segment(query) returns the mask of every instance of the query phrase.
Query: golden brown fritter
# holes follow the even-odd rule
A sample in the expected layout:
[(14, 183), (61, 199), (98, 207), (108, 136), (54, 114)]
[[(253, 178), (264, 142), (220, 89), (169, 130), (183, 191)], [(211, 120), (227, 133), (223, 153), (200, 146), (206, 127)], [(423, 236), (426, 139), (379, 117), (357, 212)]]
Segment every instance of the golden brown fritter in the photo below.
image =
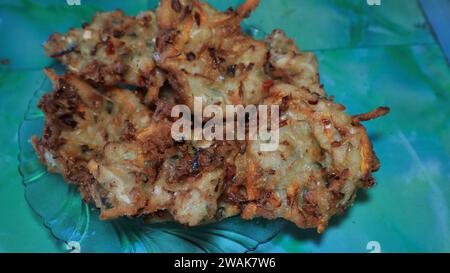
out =
[[(50, 171), (61, 173), (68, 180), (79, 185), (83, 196), (87, 201), (98, 194), (99, 187), (88, 169), (88, 162), (102, 155), (107, 143), (126, 142), (134, 138), (134, 134), (154, 124), (151, 113), (145, 106), (141, 104), (139, 96), (131, 91), (114, 88), (108, 89), (104, 92), (100, 92), (73, 74), (58, 76), (48, 69), (47, 73), (54, 83), (54, 91), (44, 95), (39, 104), (46, 117), (46, 122), (42, 138), (39, 140), (34, 138), (34, 145), (42, 161), (48, 166)], [(98, 206), (101, 207), (101, 202), (94, 198)], [(164, 123), (159, 122), (159, 128)]]
[(80, 29), (72, 29), (64, 34), (53, 33), (45, 45), (46, 54), (57, 59), (67, 66), (68, 70), (86, 79), (109, 86), (120, 84), (126, 84), (143, 87), (151, 87), (155, 72), (155, 63), (153, 59), (155, 38), (157, 33), (156, 16), (152, 11), (143, 12), (135, 17), (126, 16), (122, 11), (97, 13), (90, 24), (86, 24)]
[[(321, 233), (332, 216), (343, 211), (354, 200), (357, 189), (370, 187), (375, 183), (371, 173), (379, 169), (379, 163), (362, 122), (387, 114), (390, 109), (381, 107), (369, 113), (352, 116), (344, 112), (345, 107), (330, 100), (319, 80), (317, 60), (313, 54), (303, 52), (280, 30), (275, 30), (265, 41), (257, 41), (242, 32), (239, 24), (259, 4), (258, 0), (248, 0), (236, 9), (220, 12), (196, 0), (162, 0), (156, 14), (145, 12), (135, 17), (128, 17), (119, 11), (97, 14), (92, 23), (63, 35), (57, 34), (51, 36), (46, 46), (47, 52), (64, 63), (70, 72), (60, 77), (47, 70), (54, 83), (54, 91), (44, 96), (39, 105), (45, 114), (46, 124), (42, 138), (33, 141), (40, 158), (50, 171), (61, 173), (69, 182), (76, 183), (86, 201), (92, 200), (101, 211), (102, 220), (123, 216), (145, 216), (152, 221), (172, 220), (191, 226), (219, 220), (239, 214), (246, 219), (261, 217), (272, 219), (284, 218), (303, 228), (317, 227)], [(274, 151), (260, 151), (262, 140), (228, 141), (177, 141), (172, 138), (171, 127), (175, 119), (171, 117), (172, 106), (183, 103), (192, 109), (194, 97), (201, 97), (204, 105), (278, 105), (280, 112), (278, 148)], [(146, 94), (114, 87), (123, 84), (146, 87)], [(84, 80), (95, 83), (97, 90)]]
[[(171, 136), (171, 121), (165, 113), (150, 110), (143, 104), (140, 96), (129, 90), (110, 88), (100, 92), (73, 74), (58, 76), (48, 69), (47, 73), (54, 83), (54, 91), (45, 95), (39, 105), (46, 117), (46, 125), (41, 139), (33, 138), (34, 146), (42, 162), (48, 166), (49, 171), (60, 173), (70, 182), (78, 185), (85, 200), (92, 200), (101, 211), (101, 219), (110, 219), (125, 215), (158, 214), (165, 211), (174, 219), (183, 224), (194, 225), (215, 220), (218, 209), (218, 201), (227, 179), (226, 170), (240, 150), (235, 142), (190, 142), (176, 143)], [(228, 216), (239, 212), (228, 208)]]
[(269, 77), (263, 72), (268, 49), (263, 41), (257, 41), (242, 32), (240, 28), (240, 21), (256, 7), (258, 1), (248, 1), (235, 11), (219, 12), (206, 3), (200, 3), (196, 1), (180, 1), (162, 0), (157, 12), (159, 31), (156, 44), (158, 54), (156, 59), (157, 65), (167, 71), (170, 83), (181, 95), (187, 105), (192, 106), (194, 96), (201, 97), (205, 104), (215, 104), (223, 106), (227, 104), (257, 104), (263, 96), (263, 83)]
[(259, 141), (250, 142), (238, 165), (238, 180), (245, 188), (243, 199), (250, 201), (242, 207), (242, 217), (248, 219), (260, 216), (271, 219), (280, 217), (290, 220), (300, 227), (305, 228), (318, 227), (318, 231), (323, 231), (331, 216), (344, 210), (353, 201), (357, 188), (369, 188), (374, 181), (371, 173), (377, 170), (379, 165), (364, 128), (355, 118), (343, 112), (343, 106), (311, 93), (305, 88), (301, 88), (277, 81), (269, 90), (269, 95), (262, 103), (272, 105), (283, 105), (280, 120), (280, 136), (278, 150), (271, 152), (259, 152)]

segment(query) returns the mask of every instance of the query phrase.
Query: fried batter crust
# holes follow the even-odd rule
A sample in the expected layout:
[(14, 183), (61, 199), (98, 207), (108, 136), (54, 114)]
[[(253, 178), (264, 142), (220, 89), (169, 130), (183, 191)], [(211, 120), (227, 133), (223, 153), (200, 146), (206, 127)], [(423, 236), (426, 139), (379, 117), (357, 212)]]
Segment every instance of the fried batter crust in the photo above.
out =
[(271, 75), (272, 78), (277, 78), (282, 80), (297, 87), (307, 89), (310, 93), (315, 93), (323, 97), (327, 96), (320, 83), (317, 60), (313, 53), (309, 52), (304, 53), (294, 44), (293, 40), (288, 38), (282, 30), (274, 30), (266, 40), (266, 43), (269, 48), (269, 58), (266, 67), (266, 72)]

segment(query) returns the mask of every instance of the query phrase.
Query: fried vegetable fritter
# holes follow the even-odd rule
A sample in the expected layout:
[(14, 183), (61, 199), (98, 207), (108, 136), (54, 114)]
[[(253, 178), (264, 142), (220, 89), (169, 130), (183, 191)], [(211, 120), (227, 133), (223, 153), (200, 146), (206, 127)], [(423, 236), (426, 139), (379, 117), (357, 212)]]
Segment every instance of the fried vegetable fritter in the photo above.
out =
[[(80, 186), (81, 192), (85, 200), (89, 200), (93, 197), (99, 207), (103, 207), (100, 199), (107, 199), (106, 195), (99, 194), (100, 189), (96, 180), (89, 171), (89, 162), (102, 155), (108, 143), (126, 142), (134, 138), (134, 134), (150, 126), (156, 126), (148, 109), (140, 103), (140, 98), (131, 91), (114, 88), (109, 89), (104, 92), (100, 92), (73, 74), (67, 74), (63, 76), (56, 76), (52, 70), (46, 72), (53, 81), (54, 91), (43, 96), (39, 104), (46, 117), (46, 122), (42, 138), (40, 140), (34, 139), (34, 145), (44, 163), (48, 166), (50, 171), (61, 173), (67, 180)], [(159, 122), (157, 127), (162, 127), (163, 123)], [(108, 201), (109, 204), (116, 201)]]
[(142, 98), (130, 90), (112, 88), (100, 92), (73, 74), (58, 76), (48, 69), (48, 74), (54, 82), (54, 91), (45, 95), (39, 105), (46, 117), (46, 125), (41, 139), (34, 138), (33, 142), (42, 162), (47, 165), (50, 171), (60, 173), (69, 181), (78, 185), (86, 201), (92, 200), (101, 211), (102, 220), (126, 215), (157, 214), (168, 212), (171, 217), (183, 224), (194, 225), (215, 220), (218, 207), (218, 200), (223, 190), (227, 178), (225, 172), (239, 151), (237, 144), (232, 142), (212, 142), (208, 143), (196, 142), (176, 143), (171, 136), (171, 117), (151, 111), (141, 102)]
[(259, 141), (250, 142), (239, 167), (238, 180), (246, 189), (244, 199), (251, 200), (243, 208), (242, 217), (248, 219), (261, 216), (272, 219), (280, 217), (290, 220), (300, 227), (305, 228), (317, 227), (322, 232), (331, 216), (344, 210), (353, 201), (357, 189), (371, 187), (374, 181), (371, 173), (378, 169), (379, 164), (363, 126), (351, 116), (343, 112), (343, 106), (311, 93), (306, 89), (283, 83), (277, 83), (269, 89), (270, 95), (262, 103), (267, 104), (284, 105), (280, 118), (280, 131), (279, 148), (272, 152), (259, 152)]
[(269, 78), (264, 72), (264, 66), (268, 50), (264, 41), (257, 41), (242, 32), (240, 28), (240, 22), (255, 8), (258, 1), (249, 1), (235, 11), (231, 10), (223, 13), (216, 10), (206, 3), (200, 3), (196, 1), (180, 1), (162, 0), (160, 6), (157, 11), (159, 31), (156, 44), (158, 54), (156, 59), (157, 65), (167, 71), (170, 83), (181, 95), (187, 105), (192, 106), (194, 97), (201, 97), (205, 104), (215, 104), (224, 106), (228, 104), (258, 104), (263, 95), (263, 82)]
[(46, 54), (59, 60), (72, 72), (86, 79), (109, 86), (120, 84), (126, 84), (143, 87), (151, 87), (155, 74), (155, 63), (153, 59), (155, 38), (157, 34), (156, 15), (151, 11), (145, 11), (135, 17), (126, 16), (122, 11), (97, 13), (90, 24), (84, 24), (82, 29), (72, 29), (65, 34), (52, 34), (45, 46)]
[[(54, 85), (54, 91), (44, 96), (39, 105), (47, 119), (42, 139), (34, 138), (33, 142), (41, 160), (51, 171), (60, 173), (70, 182), (77, 184), (84, 199), (93, 201), (100, 210), (102, 220), (124, 216), (144, 216), (151, 221), (175, 221), (190, 226), (221, 220), (239, 214), (245, 219), (260, 217), (272, 219), (285, 218), (303, 229), (316, 227), (321, 233), (333, 215), (343, 212), (353, 201), (358, 189), (372, 187), (375, 181), (372, 175), (380, 166), (362, 122), (387, 114), (389, 109), (383, 106), (368, 113), (351, 116), (345, 112), (345, 107), (329, 99), (319, 78), (317, 59), (312, 53), (302, 52), (282, 30), (274, 30), (267, 39), (258, 42), (241, 31), (240, 24), (258, 4), (258, 0), (248, 0), (236, 9), (222, 12), (196, 0), (162, 0), (155, 14), (149, 11), (130, 18), (119, 11), (97, 14), (92, 23), (64, 34), (53, 34), (46, 45), (47, 54), (64, 62), (70, 72), (58, 77), (50, 70), (46, 70)], [(201, 97), (204, 105), (220, 105), (224, 110), (226, 105), (277, 105), (280, 111), (278, 148), (274, 151), (260, 151), (262, 140), (226, 141), (221, 140), (197, 141), (172, 138), (171, 128), (176, 118), (170, 117), (173, 105), (184, 103), (192, 110), (194, 97)], [(124, 84), (140, 87), (135, 92), (121, 88)]]

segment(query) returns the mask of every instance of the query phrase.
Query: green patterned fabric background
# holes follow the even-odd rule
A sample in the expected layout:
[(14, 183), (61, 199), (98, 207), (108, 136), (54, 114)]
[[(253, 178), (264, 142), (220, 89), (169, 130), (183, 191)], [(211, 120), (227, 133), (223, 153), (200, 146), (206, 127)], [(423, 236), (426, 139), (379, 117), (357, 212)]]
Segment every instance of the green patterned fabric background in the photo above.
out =
[[(450, 252), (450, 69), (417, 2), (412, 0), (382, 0), (380, 6), (370, 6), (363, 0), (262, 0), (259, 7), (244, 24), (258, 30), (255, 35), (263, 37), (275, 28), (284, 29), (302, 49), (315, 52), (318, 56), (321, 79), (328, 93), (335, 96), (337, 101), (347, 106), (347, 111), (352, 114), (365, 112), (381, 105), (390, 106), (391, 112), (388, 116), (365, 124), (383, 167), (376, 175), (378, 183), (373, 189), (360, 194), (352, 208), (342, 216), (335, 218), (324, 235), (317, 235), (315, 230), (300, 230), (289, 223), (271, 242), (261, 245), (256, 251), (293, 252), (369, 252), (374, 242), (384, 252)], [(51, 33), (80, 26), (83, 21), (88, 21), (96, 11), (122, 8), (128, 15), (134, 15), (143, 10), (157, 7), (157, 0), (103, 1), (81, 0), (81, 5), (68, 5), (65, 0), (0, 0), (0, 7), (0, 110), (0, 167), (2, 171), (0, 182), (0, 252), (58, 252), (65, 251), (63, 242), (56, 239), (43, 224), (43, 220), (30, 208), (24, 197), (24, 187), (18, 171), (18, 131), (29, 101), (44, 79), (41, 69), (54, 63), (43, 54), (42, 44)], [(221, 9), (237, 5), (240, 1), (214, 1), (209, 2)]]

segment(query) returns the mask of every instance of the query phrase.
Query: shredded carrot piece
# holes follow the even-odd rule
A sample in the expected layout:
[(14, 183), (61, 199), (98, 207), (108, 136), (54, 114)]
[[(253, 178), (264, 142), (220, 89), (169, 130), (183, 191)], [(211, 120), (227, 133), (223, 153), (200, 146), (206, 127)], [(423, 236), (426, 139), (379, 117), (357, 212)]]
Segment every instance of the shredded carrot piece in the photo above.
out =
[(239, 6), (236, 11), (240, 17), (244, 18), (248, 17), (251, 12), (259, 5), (259, 0), (246, 0), (246, 2)]
[(379, 107), (367, 113), (355, 115), (353, 118), (354, 123), (357, 123), (361, 121), (366, 121), (380, 117), (385, 115), (389, 113), (390, 112), (390, 108), (386, 107)]

